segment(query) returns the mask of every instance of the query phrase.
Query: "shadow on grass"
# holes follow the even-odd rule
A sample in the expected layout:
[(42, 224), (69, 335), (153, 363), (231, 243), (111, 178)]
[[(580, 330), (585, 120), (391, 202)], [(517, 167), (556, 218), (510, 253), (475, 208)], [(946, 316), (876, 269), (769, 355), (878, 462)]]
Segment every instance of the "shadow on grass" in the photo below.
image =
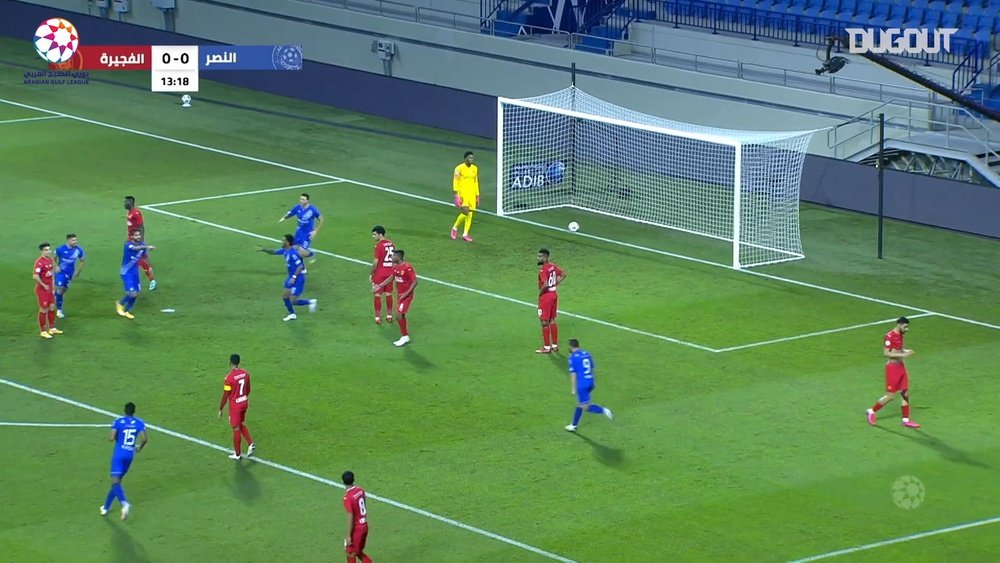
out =
[(893, 429), (881, 426), (876, 426), (876, 428), (889, 433), (901, 436), (918, 444), (936, 451), (941, 457), (949, 461), (986, 469), (992, 468), (991, 466), (971, 457), (967, 452), (953, 447), (936, 437), (927, 433), (921, 429), (905, 429), (901, 427), (897, 429)]
[(112, 531), (111, 543), (113, 561), (121, 563), (131, 563), (152, 561), (144, 548), (133, 539), (130, 532), (126, 529), (124, 524), (115, 520), (110, 513), (104, 520), (106, 524)]
[(251, 459), (235, 462), (235, 467), (233, 479), (230, 483), (230, 488), (234, 496), (246, 504), (251, 505), (256, 503), (259, 499), (261, 495), (261, 490), (260, 485), (253, 473), (255, 465)]
[(578, 432), (573, 434), (592, 447), (595, 458), (601, 463), (610, 467), (620, 467), (625, 461), (624, 451), (619, 448), (613, 448), (597, 442), (586, 436)]

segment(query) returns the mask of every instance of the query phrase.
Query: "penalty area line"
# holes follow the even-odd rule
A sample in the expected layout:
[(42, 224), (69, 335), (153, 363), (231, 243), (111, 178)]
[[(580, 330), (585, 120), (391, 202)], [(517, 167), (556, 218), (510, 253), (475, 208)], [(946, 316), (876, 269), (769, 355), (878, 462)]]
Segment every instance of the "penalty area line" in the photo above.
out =
[(9, 124), (40, 121), (65, 118), (65, 116), (59, 115), (48, 115), (44, 116), (25, 118), (21, 118), (4, 120), (0, 121), (0, 125)]
[[(367, 497), (424, 517), (483, 536), (562, 563), (577, 563), (573, 560), (504, 536), (445, 517), (384, 497), (366, 491)], [(92, 412), (115, 418), (120, 416), (110, 411), (9, 380), (0, 378), (0, 383), (4, 385)], [(287, 473), (329, 486), (341, 489), (345, 488), (343, 484), (278, 463), (255, 456), (250, 461)], [(175, 438), (225, 453), (231, 453), (231, 449), (201, 439), (152, 424), (146, 424), (147, 428)]]
[(48, 428), (101, 428), (110, 429), (109, 424), (77, 423), (53, 423), (31, 422), (14, 422), (0, 421), (0, 427), (25, 427)]
[[(695, 343), (610, 322), (576, 313), (560, 311), (560, 316), (573, 318), (615, 329), (709, 352), (717, 352), (713, 348)], [(145, 206), (148, 210), (175, 218), (192, 222), (206, 226), (270, 242), (280, 243), (279, 239), (169, 211), (153, 207)], [(536, 308), (536, 304), (494, 293), (422, 275), (418, 275), (418, 279), (443, 286), (492, 298), (527, 307)], [(314, 247), (309, 249), (316, 253), (359, 265), (370, 266), (370, 262), (322, 250)]]
[(1000, 523), (1000, 516), (996, 516), (971, 522), (913, 534), (867, 544), (852, 547), (829, 552), (791, 561), (790, 563), (807, 563), (865, 551), (887, 546), (959, 531), (993, 524)]
[[(894, 322), (899, 318), (893, 316), (892, 318), (847, 326), (843, 327), (818, 331), (780, 338), (762, 341), (746, 344), (717, 349), (714, 352), (722, 353), (775, 344), (842, 332)], [(925, 317), (936, 316), (936, 313), (920, 313), (903, 315), (910, 319)]]
[(167, 206), (230, 198), (260, 194), (300, 189), (333, 184), (341, 183), (345, 180), (329, 180), (327, 181), (317, 182), (263, 189), (209, 196), (187, 199), (142, 205), (139, 207), (151, 209)]

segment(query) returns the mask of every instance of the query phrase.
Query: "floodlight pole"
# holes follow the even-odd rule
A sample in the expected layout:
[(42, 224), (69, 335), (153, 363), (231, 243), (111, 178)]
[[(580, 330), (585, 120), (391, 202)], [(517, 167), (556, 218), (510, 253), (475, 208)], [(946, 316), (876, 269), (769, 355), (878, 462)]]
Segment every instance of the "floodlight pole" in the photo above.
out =
[(877, 251), (877, 259), (883, 259), (884, 196), (885, 136), (884, 123), (885, 113), (879, 113), (879, 144), (877, 161), (878, 205)]

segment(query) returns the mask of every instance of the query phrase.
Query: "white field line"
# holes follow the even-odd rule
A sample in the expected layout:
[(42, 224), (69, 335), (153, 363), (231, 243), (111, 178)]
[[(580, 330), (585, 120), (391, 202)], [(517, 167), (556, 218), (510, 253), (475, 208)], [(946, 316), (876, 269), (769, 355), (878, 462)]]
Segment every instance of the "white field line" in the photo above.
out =
[[(513, 546), (562, 563), (576, 563), (570, 559), (491, 532), (384, 497), (366, 491), (368, 498), (373, 499), (404, 510)], [(0, 378), (0, 383), (30, 393), (99, 414), (115, 418), (121, 415), (94, 406), (15, 382)], [(252, 461), (287, 473), (329, 486), (344, 489), (342, 484), (332, 480), (255, 456)], [(232, 453), (230, 448), (211, 443), (204, 440), (152, 424), (146, 424), (147, 428), (176, 438), (221, 452)]]
[(339, 183), (344, 182), (341, 180), (331, 180), (327, 181), (286, 186), (264, 189), (209, 196), (144, 205), (142, 207), (152, 208), (214, 200), (275, 192), (294, 190)]
[(18, 123), (48, 120), (64, 118), (66, 116), (60, 115), (49, 115), (45, 116), (42, 116), (26, 118), (21, 118), (4, 120), (0, 121), (0, 125)]
[(68, 423), (50, 423), (28, 422), (0, 422), (0, 427), (27, 427), (50, 428), (101, 428), (110, 429), (110, 425), (106, 424)]
[[(341, 181), (388, 193), (450, 207), (452, 203), (428, 197), (323, 173), (269, 160), (233, 152), (95, 120), (0, 98), (0, 103), (37, 111), (78, 121), (223, 155), (332, 180)], [(742, 268), (740, 272), (865, 301), (896, 307), (900, 309), (928, 313), (958, 321), (996, 330), (1000, 330), (1000, 325), (993, 324), (864, 295)], [(732, 271), (731, 265), (700, 259), (593, 235), (578, 232), (574, 235), (607, 243), (725, 269)], [(565, 233), (565, 229), (511, 216), (503, 216), (504, 219), (531, 225), (536, 227)], [(483, 210), (478, 211), (492, 216), (497, 214)]]
[(997, 516), (967, 523), (909, 535), (891, 539), (829, 552), (795, 560), (789, 563), (804, 563), (837, 557), (887, 546), (954, 532), (996, 523), (1000, 523), (1000, 516)]
[[(896, 321), (898, 317), (892, 317), (892, 318), (864, 323), (843, 327), (813, 332), (775, 339), (717, 349), (716, 353), (722, 353), (780, 343), (842, 332), (883, 324), (887, 324)], [(919, 313), (917, 314), (903, 315), (910, 319), (933, 316), (933, 313)]]
[[(589, 322), (610, 328), (616, 329), (644, 336), (709, 352), (716, 352), (713, 348), (663, 335), (642, 330), (570, 312), (560, 311), (559, 315)], [(150, 211), (189, 221), (206, 226), (270, 242), (279, 243), (279, 239), (224, 225), (164, 210), (157, 208), (157, 204), (142, 206)], [(536, 308), (536, 304), (490, 292), (469, 287), (422, 275), (418, 275), (418, 279), (458, 290), (465, 291), (527, 307)], [(333, 253), (312, 247), (313, 252), (363, 266), (371, 266), (369, 261), (359, 259)]]

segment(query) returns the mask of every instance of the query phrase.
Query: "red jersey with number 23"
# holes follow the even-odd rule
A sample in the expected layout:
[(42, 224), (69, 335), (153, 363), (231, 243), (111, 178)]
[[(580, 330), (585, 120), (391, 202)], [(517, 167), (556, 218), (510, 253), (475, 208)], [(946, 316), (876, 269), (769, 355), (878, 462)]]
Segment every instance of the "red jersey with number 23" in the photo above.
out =
[(553, 263), (549, 262), (542, 265), (539, 272), (538, 287), (540, 291), (546, 287), (548, 292), (555, 293), (557, 290), (557, 281), (559, 277), (563, 275), (563, 270)]
[(126, 240), (131, 239), (132, 233), (137, 229), (141, 229), (144, 223), (142, 213), (137, 207), (132, 209), (128, 210), (126, 219), (127, 229), (128, 230)]
[(359, 528), (367, 528), (368, 523), (366, 513), (366, 493), (361, 487), (353, 486), (345, 490), (344, 503), (345, 510), (353, 516), (353, 527), (356, 531)]
[(392, 258), (394, 250), (394, 246), (392, 242), (386, 238), (377, 242), (374, 251), (374, 258), (377, 264), (373, 277), (373, 281), (377, 283), (386, 279), (393, 274), (393, 266)]
[(415, 272), (411, 266), (405, 262), (399, 264), (394, 266), (392, 271), (398, 296), (404, 294), (410, 290), (416, 278)]
[(229, 392), (229, 404), (230, 410), (237, 409), (246, 409), (248, 405), (248, 400), (251, 388), (249, 373), (239, 367), (230, 371), (225, 378), (224, 386), (224, 390)]

